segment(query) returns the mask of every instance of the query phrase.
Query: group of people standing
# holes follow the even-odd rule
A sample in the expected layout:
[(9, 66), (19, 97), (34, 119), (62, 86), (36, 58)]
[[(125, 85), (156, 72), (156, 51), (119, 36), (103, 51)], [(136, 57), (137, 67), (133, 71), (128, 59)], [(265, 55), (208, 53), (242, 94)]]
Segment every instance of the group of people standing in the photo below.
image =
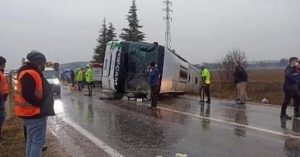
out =
[[(42, 150), (47, 148), (45, 144), (46, 144), (46, 132), (47, 122), (48, 116), (55, 116), (54, 107), (54, 99), (52, 91), (50, 85), (43, 75), (43, 72), (45, 69), (47, 61), (45, 56), (43, 53), (36, 51), (31, 51), (26, 57), (28, 61), (23, 65), (19, 69), (17, 75), (17, 83), (15, 88), (14, 101), (14, 107), (15, 115), (23, 120), (24, 128), (24, 132), (26, 147), (25, 153), (27, 157), (40, 157), (42, 154)], [(0, 55), (0, 143), (4, 138), (2, 134), (2, 128), (5, 118), (4, 104), (7, 99), (10, 89), (7, 79), (4, 74), (4, 70), (6, 65), (6, 59)], [(88, 92), (87, 96), (92, 96), (93, 74), (93, 69), (89, 66), (85, 73), (85, 80), (88, 86)], [(83, 72), (79, 70), (76, 74), (76, 81), (81, 84), (83, 83)], [(78, 87), (81, 91), (82, 86)]]
[[(245, 104), (248, 99), (247, 92), (248, 74), (240, 62), (236, 62), (233, 69), (232, 75), (234, 79), (234, 83), (236, 84), (237, 94), (236, 98), (235, 100), (237, 104)], [(203, 103), (205, 102), (209, 104), (211, 103), (211, 73), (207, 67), (203, 66), (201, 67), (200, 76), (202, 80), (202, 83), (200, 87), (200, 102)], [(207, 97), (207, 101), (204, 100), (204, 96), (206, 95)]]
[(76, 83), (77, 85), (77, 90), (81, 92), (84, 87), (85, 83), (87, 84), (88, 92), (89, 93), (85, 95), (88, 96), (92, 96), (93, 87), (94, 83), (94, 75), (93, 70), (90, 65), (88, 65), (86, 70), (82, 68), (79, 68), (76, 72), (76, 74), (73, 74), (73, 76), (72, 81), (73, 79), (72, 86), (74, 87)]
[[(48, 82), (44, 77), (42, 72), (45, 70), (46, 63), (46, 59), (45, 55), (37, 51), (32, 51), (27, 56), (28, 62), (18, 70), (16, 89), (14, 100), (15, 104), (15, 114), (22, 119), (23, 119), (26, 130), (25, 131), (27, 135), (26, 146), (26, 157), (40, 157), (43, 146), (46, 142), (46, 136), (47, 116), (55, 116), (54, 107), (54, 101), (50, 86)], [(295, 117), (300, 117), (299, 107), (300, 105), (300, 96), (299, 92), (300, 88), (300, 61), (295, 57), (291, 57), (289, 60), (289, 65), (285, 68), (284, 93), (284, 101), (281, 109), (281, 113), (280, 117), (284, 119), (291, 119), (291, 117), (286, 113), (287, 107), (293, 98), (293, 100)], [(238, 93), (236, 101), (240, 104), (245, 104), (247, 97), (247, 89), (248, 75), (246, 71), (243, 67), (240, 62), (236, 62), (234, 73), (233, 71), (234, 81), (236, 84)], [(9, 85), (4, 75), (4, 71), (6, 64), (6, 59), (0, 55), (0, 141), (4, 139), (1, 133), (5, 116), (4, 105), (9, 93)], [(151, 91), (151, 107), (148, 109), (156, 109), (158, 96), (159, 92), (160, 74), (155, 62), (151, 62), (149, 68), (149, 83)], [(79, 68), (73, 76), (78, 85), (78, 90), (81, 91), (83, 87), (85, 76), (85, 82), (87, 83), (89, 92), (86, 96), (92, 96), (93, 76), (93, 71), (90, 65), (88, 66), (85, 72)], [(202, 67), (200, 73), (202, 80), (202, 84), (200, 94), (201, 102), (204, 102), (204, 93), (207, 97), (206, 103), (210, 104), (211, 102), (210, 94), (211, 82), (211, 74), (207, 67)]]
[[(54, 100), (50, 85), (42, 73), (45, 69), (46, 65), (46, 59), (45, 55), (37, 51), (31, 51), (27, 56), (27, 60), (26, 64), (19, 68), (17, 76), (17, 80), (15, 93), (14, 100), (14, 107), (15, 115), (22, 119), (24, 126), (25, 130), (24, 130), (26, 141), (26, 152), (25, 150), (26, 157), (40, 157), (42, 153), (42, 149), (46, 142), (46, 136), (47, 116), (55, 116), (54, 107)], [(9, 85), (5, 76), (4, 75), (4, 70), (6, 63), (6, 59), (0, 55), (0, 123), (0, 133), (1, 133), (4, 120), (5, 116), (4, 105), (10, 90)], [(3, 136), (0, 134), (1, 137), (0, 140), (4, 140)]]
[[(292, 57), (289, 59), (289, 63), (285, 69), (284, 74), (284, 79), (283, 88), (284, 96), (283, 103), (281, 109), (280, 118), (282, 119), (289, 120), (293, 118), (287, 114), (287, 108), (288, 106), (291, 102), (293, 99), (294, 113), (294, 117), (300, 117), (300, 93), (299, 95), (300, 89), (300, 60), (296, 57)], [(236, 100), (235, 100), (237, 104), (245, 104), (247, 100), (249, 100), (247, 93), (248, 75), (247, 71), (244, 68), (240, 62), (236, 62), (235, 65), (234, 71), (232, 72), (235, 84), (236, 84), (237, 90), (237, 96)], [(204, 103), (204, 93), (207, 97), (207, 103), (210, 103), (210, 93), (211, 75), (209, 71), (206, 67), (202, 67), (201, 70), (200, 74), (202, 79), (202, 85), (200, 89), (200, 101)]]

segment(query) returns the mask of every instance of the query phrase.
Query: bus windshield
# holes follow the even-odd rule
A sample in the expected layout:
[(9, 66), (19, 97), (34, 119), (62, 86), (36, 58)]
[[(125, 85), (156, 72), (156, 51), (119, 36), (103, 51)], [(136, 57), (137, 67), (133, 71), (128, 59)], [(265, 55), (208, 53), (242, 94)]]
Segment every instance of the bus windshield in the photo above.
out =
[(132, 91), (143, 92), (147, 91), (149, 89), (148, 82), (148, 76), (147, 69), (148, 65), (152, 62), (154, 62), (158, 63), (159, 57), (159, 47), (158, 45), (142, 43), (137, 43), (129, 42), (128, 48), (127, 51), (127, 64), (126, 69), (127, 75), (125, 83), (125, 91), (130, 92)]

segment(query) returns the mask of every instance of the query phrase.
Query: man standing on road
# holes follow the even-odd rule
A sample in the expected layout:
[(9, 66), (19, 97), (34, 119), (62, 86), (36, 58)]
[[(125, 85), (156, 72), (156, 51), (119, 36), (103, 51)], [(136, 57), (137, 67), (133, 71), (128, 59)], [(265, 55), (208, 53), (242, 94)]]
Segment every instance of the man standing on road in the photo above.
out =
[(9, 89), (9, 85), (5, 76), (4, 75), (4, 71), (6, 64), (6, 59), (4, 57), (0, 56), (0, 141), (4, 140), (3, 136), (2, 135), (2, 130), (3, 124), (5, 120), (5, 103), (8, 97)]
[(15, 98), (15, 114), (24, 120), (24, 123), (26, 127), (27, 133), (26, 153), (26, 157), (41, 157), (42, 148), (45, 143), (46, 139), (46, 134), (47, 116), (55, 116), (54, 109), (54, 104), (53, 95), (51, 91), (50, 85), (44, 77), (42, 71), (44, 71), (46, 62), (46, 57), (41, 53), (37, 51), (32, 51), (26, 56), (29, 62), (20, 68), (18, 72), (16, 89)]
[(156, 66), (155, 62), (151, 62), (150, 65), (149, 82), (149, 83), (151, 90), (151, 107), (147, 108), (150, 109), (156, 109), (157, 105), (159, 88), (160, 77), (160, 73)]
[(83, 78), (83, 73), (82, 69), (79, 68), (76, 74), (76, 80), (78, 87), (78, 91), (81, 91), (82, 90)]
[(88, 95), (86, 96), (92, 96), (93, 81), (93, 70), (89, 64), (88, 67), (88, 68), (85, 75), (86, 75), (86, 80), (88, 88)]
[(291, 101), (291, 99), (293, 99), (294, 107), (294, 116), (296, 117), (300, 117), (299, 110), (299, 104), (300, 98), (298, 90), (298, 83), (297, 78), (299, 74), (297, 74), (296, 68), (298, 64), (298, 58), (296, 57), (291, 57), (289, 60), (289, 64), (286, 68), (284, 78), (285, 76), (283, 89), (284, 93), (284, 100), (282, 105), (280, 118), (289, 120), (292, 118), (286, 114), (287, 107)]
[(75, 74), (72, 68), (71, 71), (70, 75), (71, 83), (71, 87), (74, 88), (75, 84)]
[(236, 65), (234, 75), (235, 82), (237, 86), (237, 90), (238, 96), (237, 95), (238, 104), (245, 104), (246, 102), (247, 93), (246, 92), (248, 80), (248, 76), (247, 72), (244, 68), (239, 61), (235, 63), (237, 64)]
[[(206, 97), (207, 95), (207, 101), (205, 102), (209, 104), (211, 103), (210, 92), (211, 94), (210, 90), (211, 78), (211, 74), (207, 67), (203, 66), (200, 73), (202, 80), (202, 85), (200, 91), (200, 102), (204, 102), (204, 93), (205, 93)], [(202, 97), (203, 95), (203, 99), (202, 101)], [(204, 92), (203, 94), (202, 91), (204, 91)]]

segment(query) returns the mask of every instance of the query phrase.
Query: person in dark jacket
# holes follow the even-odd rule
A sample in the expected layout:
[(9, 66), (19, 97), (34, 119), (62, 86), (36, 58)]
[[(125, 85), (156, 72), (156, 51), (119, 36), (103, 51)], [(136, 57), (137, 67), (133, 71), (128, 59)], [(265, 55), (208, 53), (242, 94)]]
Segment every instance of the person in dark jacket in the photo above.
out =
[(2, 129), (5, 119), (5, 103), (7, 100), (9, 92), (9, 85), (7, 80), (4, 74), (4, 70), (6, 65), (6, 59), (4, 57), (0, 56), (0, 141), (5, 140), (5, 139), (2, 134)]
[(283, 88), (284, 94), (284, 98), (281, 110), (280, 118), (283, 119), (291, 119), (291, 117), (287, 115), (286, 111), (287, 109), (287, 107), (290, 103), (293, 98), (294, 110), (294, 116), (296, 117), (300, 117), (299, 110), (299, 105), (300, 101), (299, 100), (300, 98), (298, 90), (298, 82), (300, 82), (296, 79), (299, 78), (299, 73), (297, 73), (297, 69), (296, 69), (298, 62), (298, 58), (296, 57), (291, 57), (289, 60), (289, 65), (286, 67), (284, 77), (284, 83)]
[(71, 69), (70, 80), (71, 82), (70, 83), (73, 88), (75, 85), (75, 74), (73, 70), (74, 69)]
[[(26, 157), (40, 157), (43, 146), (46, 142), (46, 134), (47, 116), (55, 116), (54, 107), (54, 103), (53, 94), (51, 91), (50, 85), (44, 77), (42, 71), (44, 71), (46, 62), (46, 57), (41, 53), (37, 51), (31, 51), (27, 56), (28, 62), (23, 66), (19, 69), (18, 74), (17, 93), (15, 97), (15, 109), (16, 115), (23, 119), (25, 124), (27, 137), (26, 150)], [(28, 108), (33, 109), (29, 112)]]
[(246, 102), (247, 94), (246, 92), (248, 80), (248, 76), (247, 72), (241, 64), (242, 63), (238, 62), (236, 64), (234, 75), (235, 83), (237, 86), (237, 91), (238, 95), (237, 100), (239, 100), (238, 104), (245, 104)]
[(151, 62), (150, 65), (149, 82), (150, 87), (151, 91), (151, 107), (147, 108), (150, 109), (156, 109), (157, 105), (159, 90), (160, 78), (160, 73), (156, 66), (155, 62)]

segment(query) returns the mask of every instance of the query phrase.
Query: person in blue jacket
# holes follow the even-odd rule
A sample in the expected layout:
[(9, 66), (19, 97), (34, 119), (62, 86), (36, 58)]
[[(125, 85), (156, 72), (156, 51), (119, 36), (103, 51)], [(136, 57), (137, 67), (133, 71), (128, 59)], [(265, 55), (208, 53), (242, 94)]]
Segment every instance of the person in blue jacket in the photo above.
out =
[(156, 109), (157, 105), (159, 91), (160, 77), (160, 73), (157, 67), (156, 68), (156, 64), (155, 62), (151, 62), (150, 65), (149, 81), (149, 85), (151, 90), (151, 107), (147, 108), (150, 109)]
[(286, 114), (287, 107), (290, 103), (293, 98), (294, 110), (294, 117), (300, 117), (299, 108), (300, 98), (298, 90), (299, 76), (299, 73), (297, 73), (297, 69), (296, 69), (299, 63), (297, 57), (291, 57), (289, 60), (289, 65), (286, 67), (284, 77), (284, 83), (283, 87), (284, 95), (284, 99), (281, 110), (280, 118), (289, 120), (293, 118)]

